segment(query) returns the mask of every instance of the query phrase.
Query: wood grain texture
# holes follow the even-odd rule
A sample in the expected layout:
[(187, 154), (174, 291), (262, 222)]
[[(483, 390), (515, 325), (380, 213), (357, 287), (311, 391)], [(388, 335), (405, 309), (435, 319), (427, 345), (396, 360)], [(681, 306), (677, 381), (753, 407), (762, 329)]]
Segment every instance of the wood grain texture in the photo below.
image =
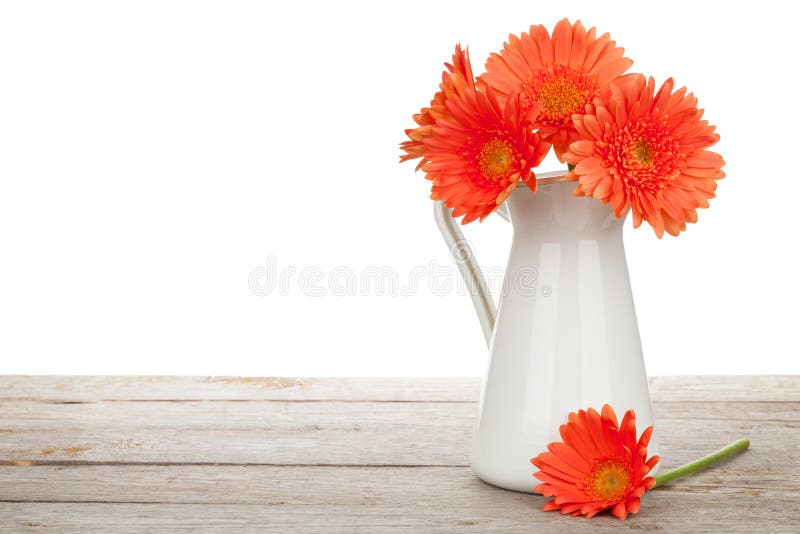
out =
[[(105, 400), (218, 401), (248, 400), (357, 401), (450, 401), (473, 402), (478, 400), (480, 382), (479, 378), (303, 378), (281, 377), (218, 377), (128, 376), (18, 376), (0, 376), (0, 402), (12, 400), (33, 400), (43, 402), (89, 402)], [(747, 402), (752, 401), (777, 402), (800, 402), (799, 376), (765, 376), (671, 376), (650, 378), (650, 391), (654, 400)]]
[[(476, 403), (404, 402), (303, 402), (295, 401), (199, 402), (105, 401), (75, 404), (13, 401), (0, 403), (0, 463), (38, 462), (192, 463), (340, 465), (468, 465), (467, 453), (476, 411)], [(759, 436), (769, 436), (794, 461), (800, 453), (790, 446), (800, 424), (800, 403), (737, 403), (735, 409), (723, 402), (694, 403), (654, 403), (657, 431), (654, 446), (669, 447), (688, 436), (693, 436), (679, 451), (688, 459), (746, 435), (758, 442)]]
[(649, 530), (661, 532), (795, 532), (800, 508), (800, 470), (800, 377), (767, 377), (671, 377), (651, 379), (658, 451), (667, 469), (693, 459), (738, 438), (750, 436), (752, 449), (716, 468), (646, 494), (640, 514), (622, 523), (606, 515), (589, 521), (540, 512), (543, 497), (504, 491), (481, 483), (466, 466), (479, 385), (472, 379), (254, 379), (179, 377), (0, 377), (0, 532), (193, 532), (231, 530), (242, 532), (451, 532), (455, 530), (482, 532), (609, 532), (613, 530)]
[(477, 400), (480, 386), (480, 378), (434, 378), (412, 379), (372, 378), (307, 378), (285, 377), (236, 377), (110, 376), (0, 376), (0, 400), (30, 400), (54, 402), (89, 402), (105, 400), (222, 401), (270, 400), (335, 401), (453, 401), (472, 402)]
[[(435, 468), (251, 467), (130, 468), (123, 479), (117, 478), (118, 471), (108, 467), (61, 468), (57, 473), (44, 473), (20, 484), (25, 491), (34, 491), (40, 502), (0, 502), (0, 516), (19, 529), (31, 524), (54, 531), (73, 531), (134, 532), (140, 531), (186, 532), (235, 527), (239, 530), (281, 532), (449, 532), (463, 530), (473, 532), (596, 532), (631, 531), (677, 532), (719, 532), (730, 528), (732, 518), (747, 518), (746, 528), (768, 532), (791, 532), (799, 495), (760, 487), (719, 490), (716, 475), (706, 477), (705, 485), (677, 486), (646, 494), (641, 512), (623, 523), (605, 514), (589, 521), (539, 511), (545, 498), (497, 489), (478, 481), (467, 468)], [(60, 480), (57, 488), (41, 489), (52, 479)], [(16, 468), (30, 473), (54, 468)], [(97, 494), (98, 483), (108, 488), (105, 496)]]

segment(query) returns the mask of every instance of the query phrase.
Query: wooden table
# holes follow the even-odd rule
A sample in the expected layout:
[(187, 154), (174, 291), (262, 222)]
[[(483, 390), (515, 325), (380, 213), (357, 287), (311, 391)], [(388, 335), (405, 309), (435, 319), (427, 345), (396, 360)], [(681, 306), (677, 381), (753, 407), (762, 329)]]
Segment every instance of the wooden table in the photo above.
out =
[(607, 532), (628, 530), (670, 532), (800, 532), (800, 377), (660, 377), (650, 380), (658, 435), (665, 468), (679, 465), (744, 436), (751, 438), (751, 450), (710, 470), (646, 494), (639, 514), (621, 522), (606, 514), (589, 520), (540, 511), (544, 497), (505, 491), (480, 482), (469, 470), (467, 456), (479, 387), (477, 379), (322, 379), (193, 377), (50, 377), (0, 376), (0, 532), (184, 532), (188, 531), (283, 532), (451, 532)]

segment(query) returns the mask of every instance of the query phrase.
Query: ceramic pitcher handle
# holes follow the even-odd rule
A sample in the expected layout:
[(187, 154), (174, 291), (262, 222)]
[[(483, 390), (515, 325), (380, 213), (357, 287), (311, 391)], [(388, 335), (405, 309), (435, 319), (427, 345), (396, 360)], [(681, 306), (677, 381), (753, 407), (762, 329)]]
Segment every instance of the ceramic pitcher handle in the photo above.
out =
[[(450, 208), (446, 207), (443, 201), (435, 201), (434, 213), (436, 222), (452, 256), (458, 267), (469, 292), (488, 346), (491, 340), (496, 316), (496, 307), (483, 277), (472, 250), (460, 229), (456, 220), (452, 217)], [(508, 221), (507, 211), (500, 215)]]

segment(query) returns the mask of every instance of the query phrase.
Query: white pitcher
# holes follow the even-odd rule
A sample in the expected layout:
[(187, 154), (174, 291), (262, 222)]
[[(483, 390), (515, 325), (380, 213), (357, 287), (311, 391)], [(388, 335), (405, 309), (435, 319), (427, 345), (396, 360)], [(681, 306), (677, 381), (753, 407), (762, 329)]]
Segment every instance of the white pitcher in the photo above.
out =
[[(514, 231), (512, 246), (497, 312), (475, 259), (470, 253), (456, 221), (441, 201), (436, 204), (436, 220), (469, 288), (489, 346), (490, 358), (482, 389), (471, 454), (471, 468), (483, 481), (512, 490), (530, 492), (539, 482), (531, 476), (535, 470), (529, 460), (544, 450), (550, 442), (561, 440), (558, 427), (566, 421), (569, 412), (610, 403), (620, 419), (626, 410), (635, 409), (639, 434), (653, 421), (647, 380), (623, 244), (623, 221), (616, 218), (609, 206), (593, 198), (573, 196), (576, 184), (565, 180), (564, 173), (541, 174), (534, 195), (521, 183), (506, 201)], [(647, 452), (657, 454), (654, 441)]]

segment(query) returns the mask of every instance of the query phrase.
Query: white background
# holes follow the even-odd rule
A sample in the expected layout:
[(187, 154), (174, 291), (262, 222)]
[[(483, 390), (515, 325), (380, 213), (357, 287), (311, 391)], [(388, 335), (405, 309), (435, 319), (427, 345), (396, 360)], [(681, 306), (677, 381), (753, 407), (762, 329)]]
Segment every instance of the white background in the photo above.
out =
[[(274, 257), (277, 269), (347, 267), (358, 275), (371, 266), (395, 268), (402, 284), (415, 266), (451, 265), (433, 221), (427, 182), (408, 165), (397, 165), (398, 147), (412, 114), (429, 101), (456, 41), (469, 46), (477, 72), (490, 51), (498, 50), (509, 32), (519, 33), (535, 22), (552, 26), (564, 15), (609, 32), (635, 61), (634, 69), (663, 80), (670, 75), (694, 91), (723, 138), (717, 147), (728, 163), (716, 198), (682, 237), (657, 240), (649, 228), (626, 228), (626, 242), (648, 373), (800, 373), (798, 254), (798, 90), (796, 26), (788, 3), (757, 2), (749, 9), (714, 3), (672, 1), (655, 8), (638, 2), (370, 2), (135, 2), (5, 2), (0, 9), (0, 373), (150, 373), (295, 375), (478, 375), (486, 365), (485, 347), (467, 295), (435, 295), (425, 284), (412, 295), (307, 296), (293, 280), (286, 295), (256, 296), (248, 286), (249, 273)], [(486, 267), (504, 265), (511, 228), (495, 217), (465, 229)]]

